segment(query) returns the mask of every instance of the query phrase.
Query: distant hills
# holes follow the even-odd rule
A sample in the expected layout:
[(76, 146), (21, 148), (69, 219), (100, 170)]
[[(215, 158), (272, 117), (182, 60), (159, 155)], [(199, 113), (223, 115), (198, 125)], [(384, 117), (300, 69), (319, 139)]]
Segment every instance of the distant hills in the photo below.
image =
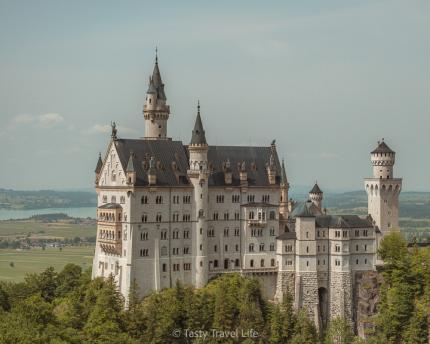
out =
[[(0, 209), (8, 209), (27, 210), (49, 208), (60, 208), (95, 207), (97, 204), (97, 197), (95, 192), (85, 191), (57, 191), (51, 190), (29, 191), (21, 191), (4, 189), (0, 189)], [(367, 197), (365, 191), (352, 191), (341, 193), (325, 193), (323, 204), (327, 208), (333, 213), (342, 213), (367, 214)], [(405, 218), (412, 218), (419, 219), (430, 218), (430, 192), (402, 192), (400, 195), (400, 217)], [(295, 200), (303, 200), (307, 199), (307, 194), (299, 192), (291, 195)]]
[(65, 208), (88, 207), (96, 206), (97, 202), (97, 196), (95, 192), (77, 191), (55, 191), (51, 190), (29, 191), (21, 191), (5, 189), (0, 189), (0, 209), (19, 210), (28, 210), (48, 208)]

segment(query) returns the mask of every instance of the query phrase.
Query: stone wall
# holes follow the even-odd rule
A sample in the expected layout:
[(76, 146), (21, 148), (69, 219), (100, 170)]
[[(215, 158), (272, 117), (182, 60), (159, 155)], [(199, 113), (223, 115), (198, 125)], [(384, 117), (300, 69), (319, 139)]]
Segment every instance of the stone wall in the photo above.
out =
[(317, 327), (320, 328), (319, 320), (318, 307), (319, 303), (318, 290), (318, 283), (317, 272), (301, 272), (299, 276), (297, 276), (296, 280), (296, 284), (299, 283), (299, 293), (296, 292), (295, 299), (299, 298), (298, 301), (298, 308), (302, 308), (306, 310), (310, 319), (314, 321)]
[(368, 271), (364, 272), (357, 272), (355, 276), (353, 305), (354, 307), (354, 321), (356, 325), (356, 329), (357, 333), (360, 337), (365, 338), (374, 332), (374, 317), (377, 312), (377, 308), (379, 301), (379, 287), (382, 282), (382, 277), (377, 271)]
[(352, 323), (353, 316), (352, 315), (352, 277), (350, 272), (337, 272), (332, 271), (330, 274), (330, 301), (329, 312), (330, 318), (339, 317), (343, 317), (347, 320)]
[(277, 275), (276, 287), (275, 298), (276, 301), (281, 302), (283, 301), (283, 297), (286, 292), (289, 292), (293, 297), (294, 300), (295, 296), (295, 273), (290, 271), (280, 271)]

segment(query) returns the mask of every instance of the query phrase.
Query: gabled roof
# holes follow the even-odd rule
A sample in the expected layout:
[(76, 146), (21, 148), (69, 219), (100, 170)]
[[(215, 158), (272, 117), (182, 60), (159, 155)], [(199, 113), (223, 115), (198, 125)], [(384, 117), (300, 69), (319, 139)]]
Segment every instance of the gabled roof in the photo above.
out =
[(395, 153), (384, 141), (384, 139), (383, 138), (381, 142), (378, 141), (378, 145), (371, 153), (371, 154), (382, 153)]
[(374, 226), (370, 217), (363, 218), (357, 215), (320, 215), (316, 217), (316, 227), (323, 228), (371, 228)]
[(314, 217), (318, 215), (322, 214), (318, 207), (311, 201), (309, 200), (305, 202), (303, 202), (297, 203), (292, 211), (290, 216), (294, 218), (295, 217)]
[(317, 183), (315, 183), (315, 184), (309, 193), (320, 194), (322, 194), (323, 193), (319, 187)]

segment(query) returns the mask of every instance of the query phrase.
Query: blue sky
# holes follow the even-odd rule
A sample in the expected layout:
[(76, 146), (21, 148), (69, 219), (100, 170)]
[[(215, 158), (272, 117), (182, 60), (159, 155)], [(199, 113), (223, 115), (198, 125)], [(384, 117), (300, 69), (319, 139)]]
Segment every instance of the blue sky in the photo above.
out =
[(203, 2), (167, 1), (0, 1), (0, 145), (0, 187), (24, 189), (55, 188), (87, 188), (93, 185), (93, 172), (98, 152), (104, 150), (109, 139), (108, 125), (112, 119), (119, 123), (119, 137), (142, 137), (144, 126), (141, 112), (148, 79), (153, 67), (155, 45), (159, 50), (160, 67), (172, 113), (169, 123), (169, 136), (187, 143), (191, 135), (197, 99), (201, 100), (203, 120), (209, 144), (240, 144), (267, 145), (276, 138), (280, 156), (285, 158), (290, 182), (294, 185), (310, 185), (317, 179), (323, 188), (331, 190), (354, 190), (362, 188), (362, 178), (370, 175), (369, 152), (382, 136), (397, 153), (396, 174), (405, 178), (404, 188), (410, 190), (430, 190), (428, 142), (430, 96), (430, 3), (426, 1), (367, 1), (207, 1)]

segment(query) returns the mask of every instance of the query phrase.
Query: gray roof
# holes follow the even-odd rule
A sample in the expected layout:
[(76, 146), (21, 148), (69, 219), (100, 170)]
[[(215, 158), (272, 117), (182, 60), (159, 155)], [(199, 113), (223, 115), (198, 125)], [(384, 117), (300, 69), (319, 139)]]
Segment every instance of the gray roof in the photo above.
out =
[[(248, 183), (249, 186), (266, 186), (270, 185), (267, 172), (266, 165), (269, 162), (272, 151), (272, 147), (228, 146), (209, 146), (208, 155), (208, 159), (211, 170), (211, 174), (209, 178), (209, 186), (225, 186), (225, 181), (223, 167), (225, 162), (229, 159), (230, 163), (232, 176), (232, 184), (230, 185), (236, 186), (240, 185), (239, 172), (241, 164), (245, 161)], [(281, 169), (278, 157), (275, 151), (274, 157), (274, 161), (278, 174)], [(279, 185), (281, 178), (279, 174), (276, 178), (276, 184)]]
[(158, 58), (156, 58), (156, 60), (153, 71), (152, 77), (152, 81), (155, 88), (157, 92), (157, 98), (159, 99), (166, 100), (166, 96), (164, 90), (164, 85), (161, 78), (161, 74), (159, 70), (158, 63)]
[(202, 145), (207, 144), (207, 142), (205, 136), (205, 131), (204, 131), (202, 122), (200, 114), (200, 105), (198, 105), (198, 111), (193, 131), (192, 132), (192, 136), (190, 144)]
[(296, 239), (296, 233), (294, 232), (285, 232), (281, 234), (275, 239), (282, 240), (287, 240)]
[(319, 187), (317, 183), (315, 183), (315, 184), (309, 193), (320, 194), (322, 194), (323, 193)]
[(98, 209), (122, 209), (122, 206), (120, 204), (114, 203), (106, 203), (108, 204), (103, 204), (103, 205), (98, 207)]
[(318, 215), (322, 214), (320, 210), (318, 208), (312, 201), (308, 200), (309, 201), (297, 203), (293, 209), (290, 215), (292, 217), (314, 217)]
[[(119, 139), (114, 142), (122, 165), (125, 171), (128, 164), (131, 150), (134, 154), (133, 165), (136, 175), (136, 186), (148, 186), (148, 173), (150, 158), (154, 157), (156, 164), (156, 185), (163, 186), (173, 186), (190, 185), (187, 175), (187, 171), (189, 167), (188, 154), (188, 146), (184, 146), (181, 141), (159, 140), (129, 139)], [(224, 170), (225, 162), (229, 159), (231, 165), (232, 181), (231, 185), (236, 186), (240, 185), (239, 174), (239, 167), (242, 162), (246, 160), (246, 164), (249, 186), (269, 186), (269, 182), (266, 169), (266, 164), (270, 160), (271, 147), (216, 146), (208, 146), (208, 159), (211, 171), (209, 179), (209, 186), (225, 186)], [(275, 151), (274, 158), (277, 171), (280, 171), (280, 164)], [(280, 176), (277, 176), (276, 181), (279, 186)]]
[(383, 141), (378, 141), (378, 145), (371, 153), (371, 154), (382, 153), (395, 153), (384, 141), (384, 139), (381, 140)]
[(162, 186), (169, 186), (188, 185), (189, 183), (186, 173), (188, 168), (188, 158), (182, 142), (178, 141), (162, 140), (123, 139), (118, 139), (115, 143), (122, 166), (125, 169), (128, 163), (130, 151), (134, 152), (134, 169), (136, 173), (136, 186), (145, 186), (149, 185), (148, 180), (148, 171), (150, 167), (150, 159), (154, 156), (156, 168), (157, 185)]
[(130, 154), (126, 169), (126, 172), (135, 172), (134, 167), (134, 161), (133, 163), (134, 156), (133, 152), (130, 152)]
[(323, 228), (369, 228), (373, 227), (372, 219), (369, 217), (363, 218), (357, 215), (320, 215), (316, 217), (316, 227)]

